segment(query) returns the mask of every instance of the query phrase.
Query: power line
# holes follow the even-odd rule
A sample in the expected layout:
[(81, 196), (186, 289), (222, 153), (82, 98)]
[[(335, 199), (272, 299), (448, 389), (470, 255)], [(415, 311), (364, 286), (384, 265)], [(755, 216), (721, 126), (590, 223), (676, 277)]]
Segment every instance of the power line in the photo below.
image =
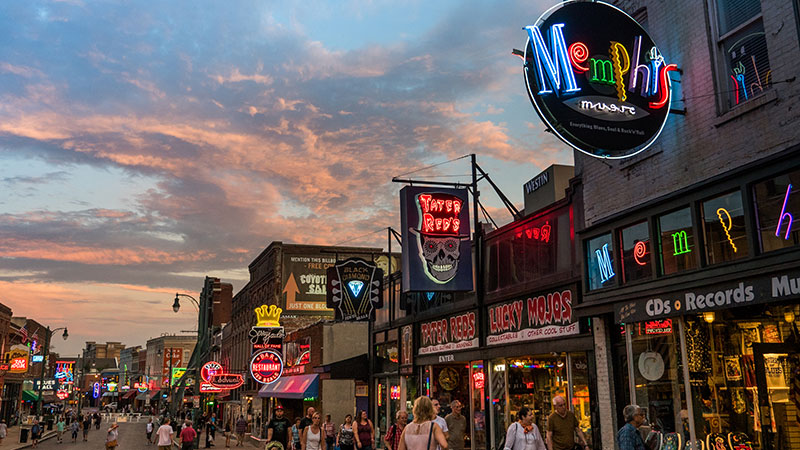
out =
[(471, 155), (464, 155), (459, 157), (446, 161), (428, 166), (418, 169), (405, 173), (397, 175), (393, 178), (397, 178), (429, 169), (442, 165), (462, 159), (469, 157)]
[(377, 230), (358, 236), (354, 237), (338, 243), (334, 244), (333, 245), (333, 246), (337, 246), (360, 239), (373, 234), (387, 230), (387, 227), (384, 227)]

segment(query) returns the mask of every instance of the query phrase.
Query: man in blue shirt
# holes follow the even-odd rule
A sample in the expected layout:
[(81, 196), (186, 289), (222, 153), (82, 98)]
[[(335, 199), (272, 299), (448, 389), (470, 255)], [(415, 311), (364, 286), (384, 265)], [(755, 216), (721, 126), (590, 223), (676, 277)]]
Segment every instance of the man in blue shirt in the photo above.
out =
[(620, 450), (647, 450), (638, 429), (639, 427), (645, 423), (646, 419), (645, 411), (637, 405), (627, 405), (623, 411), (623, 416), (626, 423), (618, 432), (618, 444)]

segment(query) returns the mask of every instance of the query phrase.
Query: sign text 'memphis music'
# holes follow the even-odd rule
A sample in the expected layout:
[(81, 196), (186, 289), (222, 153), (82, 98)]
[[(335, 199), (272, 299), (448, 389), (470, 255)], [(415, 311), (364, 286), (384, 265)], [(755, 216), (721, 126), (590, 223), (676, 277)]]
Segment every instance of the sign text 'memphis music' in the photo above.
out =
[[(496, 334), (507, 331), (516, 331), (527, 327), (534, 328), (556, 324), (568, 324), (572, 322), (571, 290), (565, 290), (535, 297), (531, 297), (526, 300), (519, 300), (489, 308), (490, 334)], [(527, 313), (527, 324), (523, 324), (523, 310)]]
[(474, 312), (470, 312), (465, 314), (454, 316), (449, 318), (449, 325), (447, 319), (438, 320), (433, 322), (423, 323), (421, 329), (422, 346), (436, 345), (474, 339), (476, 335), (476, 318)]

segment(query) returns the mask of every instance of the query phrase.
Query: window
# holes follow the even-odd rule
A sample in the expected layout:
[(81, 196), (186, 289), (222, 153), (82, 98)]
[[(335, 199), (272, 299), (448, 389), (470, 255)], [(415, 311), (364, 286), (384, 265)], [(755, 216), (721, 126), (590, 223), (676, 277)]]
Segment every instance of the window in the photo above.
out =
[(746, 236), (744, 211), (740, 192), (736, 191), (704, 202), (702, 207), (703, 219), (703, 232), (705, 239), (705, 248), (707, 261), (709, 265), (740, 259), (747, 256), (749, 250)]
[(615, 283), (611, 281), (615, 276), (613, 253), (613, 248), (611, 234), (609, 233), (589, 240), (587, 242), (587, 249), (586, 253), (587, 263), (587, 269), (588, 289), (592, 290), (613, 285)]
[(760, 0), (717, 0), (718, 40), (724, 62), (723, 73), (724, 79), (723, 90), (728, 92), (728, 107), (732, 108), (758, 95), (770, 87), (772, 81), (770, 66), (762, 17)]
[[(754, 185), (754, 193), (758, 225), (762, 251), (767, 252), (797, 245), (800, 241), (800, 169), (768, 180)], [(798, 220), (794, 220), (796, 216)]]
[(697, 263), (694, 252), (695, 244), (692, 226), (692, 217), (689, 207), (661, 216), (658, 220), (660, 240), (659, 245), (659, 251), (661, 259), (661, 272), (663, 276), (681, 271), (696, 268)]
[(622, 229), (620, 232), (620, 251), (622, 262), (623, 281), (626, 282), (650, 278), (652, 276), (651, 247), (648, 226), (646, 221)]

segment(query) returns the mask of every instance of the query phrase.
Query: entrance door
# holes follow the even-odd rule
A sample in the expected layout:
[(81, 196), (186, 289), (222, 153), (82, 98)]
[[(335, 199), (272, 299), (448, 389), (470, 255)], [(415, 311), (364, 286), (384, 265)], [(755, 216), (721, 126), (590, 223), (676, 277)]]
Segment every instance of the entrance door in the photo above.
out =
[(753, 351), (762, 437), (762, 448), (769, 450), (800, 449), (800, 346), (781, 343), (753, 343)]

